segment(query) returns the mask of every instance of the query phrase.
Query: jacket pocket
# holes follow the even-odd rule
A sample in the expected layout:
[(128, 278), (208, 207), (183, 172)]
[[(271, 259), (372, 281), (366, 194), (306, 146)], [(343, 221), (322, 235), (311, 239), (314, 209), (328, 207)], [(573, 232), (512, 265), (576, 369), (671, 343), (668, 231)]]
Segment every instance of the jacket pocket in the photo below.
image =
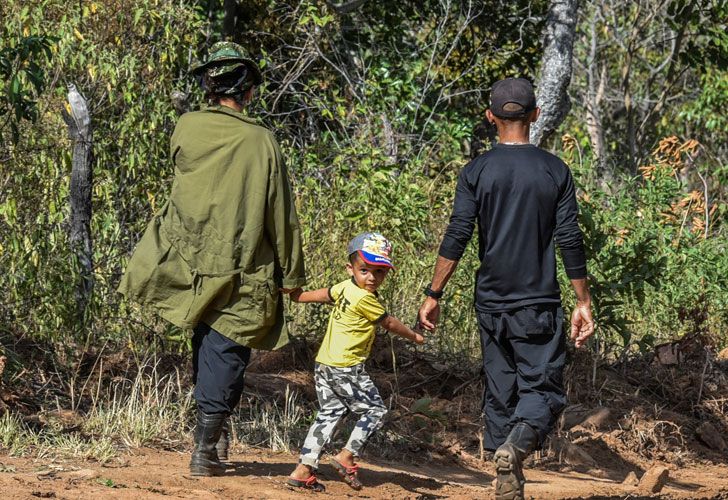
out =
[(260, 279), (257, 275), (243, 275), (238, 276), (239, 281), (236, 292), (231, 299), (230, 307), (239, 310), (240, 321), (248, 330), (268, 326), (275, 324), (278, 302), (278, 289), (272, 280)]
[(279, 297), (279, 291), (274, 281), (270, 280), (266, 280), (258, 286), (258, 299), (260, 306), (260, 324), (263, 326), (269, 326), (275, 323)]

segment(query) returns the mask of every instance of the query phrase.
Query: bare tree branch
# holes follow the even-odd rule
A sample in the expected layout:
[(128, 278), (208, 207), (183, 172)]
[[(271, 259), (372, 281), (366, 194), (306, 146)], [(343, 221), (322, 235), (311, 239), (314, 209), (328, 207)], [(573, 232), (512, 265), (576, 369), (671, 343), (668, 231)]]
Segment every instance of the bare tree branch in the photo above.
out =
[(62, 109), (62, 115), (68, 127), (69, 136), (73, 142), (72, 170), (70, 184), (70, 212), (69, 237), (72, 253), (76, 256), (80, 269), (79, 280), (76, 293), (77, 311), (79, 327), (83, 324), (86, 308), (90, 300), (93, 289), (93, 260), (92, 239), (90, 227), (92, 208), (91, 202), (93, 177), (93, 145), (91, 119), (86, 99), (80, 93), (72, 82), (68, 87), (68, 109)]
[(340, 14), (347, 14), (352, 12), (367, 2), (367, 0), (353, 0), (340, 4), (336, 4), (333, 2), (329, 1), (325, 2), (333, 9)]
[(544, 47), (544, 54), (542, 59), (540, 79), (538, 85), (537, 100), (542, 110), (540, 118), (531, 128), (530, 139), (532, 143), (540, 145), (552, 134), (561, 123), (569, 112), (570, 104), (567, 91), (571, 78), (573, 49), (575, 34), (578, 4), (577, 0), (552, 0), (546, 24)]

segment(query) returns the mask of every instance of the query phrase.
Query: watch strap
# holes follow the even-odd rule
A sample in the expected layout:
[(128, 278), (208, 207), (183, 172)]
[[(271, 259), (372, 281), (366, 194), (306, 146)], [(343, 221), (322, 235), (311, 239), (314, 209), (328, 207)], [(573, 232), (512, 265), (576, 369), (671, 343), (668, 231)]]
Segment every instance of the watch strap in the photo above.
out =
[(425, 287), (423, 294), (427, 296), (435, 299), (439, 299), (443, 296), (444, 292), (444, 290), (436, 291), (432, 290), (431, 285), (431, 283)]

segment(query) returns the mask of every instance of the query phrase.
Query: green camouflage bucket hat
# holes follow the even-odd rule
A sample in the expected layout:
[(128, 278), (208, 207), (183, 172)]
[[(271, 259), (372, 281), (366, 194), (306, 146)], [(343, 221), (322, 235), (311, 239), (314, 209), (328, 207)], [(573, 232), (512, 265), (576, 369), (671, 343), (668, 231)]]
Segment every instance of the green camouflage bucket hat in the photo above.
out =
[(209, 76), (214, 77), (224, 74), (237, 68), (244, 63), (253, 74), (253, 85), (260, 85), (263, 80), (257, 64), (249, 57), (245, 48), (233, 42), (225, 41), (221, 41), (214, 44), (210, 49), (208, 58), (206, 62), (194, 64), (190, 70), (193, 75), (198, 76), (206, 72)]

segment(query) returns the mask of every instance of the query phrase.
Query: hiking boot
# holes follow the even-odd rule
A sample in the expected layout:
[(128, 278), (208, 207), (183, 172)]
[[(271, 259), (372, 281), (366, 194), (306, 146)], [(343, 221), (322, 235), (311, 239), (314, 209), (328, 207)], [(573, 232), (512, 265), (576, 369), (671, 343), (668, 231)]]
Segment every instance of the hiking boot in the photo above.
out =
[(223, 422), (226, 419), (227, 415), (223, 413), (217, 414), (207, 414), (198, 409), (197, 416), (197, 424), (194, 436), (195, 445), (190, 464), (190, 471), (192, 476), (218, 476), (224, 474), (225, 470), (225, 466), (221, 463), (218, 457), (216, 447), (221, 435)]
[(227, 461), (231, 435), (230, 430), (230, 420), (228, 416), (223, 420), (220, 437), (216, 445), (216, 449), (218, 458), (221, 462)]
[(538, 439), (538, 435), (532, 427), (524, 422), (519, 422), (513, 428), (507, 437), (506, 442), (497, 449), (494, 455), (494, 461), (496, 469), (496, 500), (524, 500), (524, 489), (525, 479), (522, 469), (522, 463), (525, 458), (534, 448)]

